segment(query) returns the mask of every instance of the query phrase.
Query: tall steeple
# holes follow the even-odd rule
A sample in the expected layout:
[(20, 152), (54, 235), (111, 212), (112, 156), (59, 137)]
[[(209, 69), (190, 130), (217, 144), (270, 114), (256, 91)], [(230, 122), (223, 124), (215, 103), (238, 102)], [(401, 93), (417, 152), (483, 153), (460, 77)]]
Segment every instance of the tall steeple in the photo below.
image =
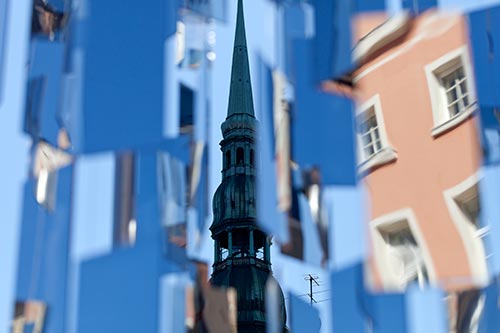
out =
[[(215, 254), (211, 284), (220, 287), (233, 287), (237, 290), (238, 333), (266, 333), (265, 288), (268, 279), (273, 279), (271, 268), (270, 249), (270, 239), (257, 224), (255, 177), (256, 173), (255, 160), (255, 131), (257, 123), (254, 112), (250, 73), (246, 41), (242, 0), (238, 0), (238, 10), (233, 55), (229, 102), (227, 116), (221, 127), (223, 138), (220, 144), (223, 156), (222, 181), (213, 197), (213, 222), (210, 228), (215, 244)], [(286, 332), (286, 316), (283, 293), (279, 292), (281, 315), (280, 321), (284, 332)]]
[(244, 19), (242, 1), (238, 0), (238, 7), (236, 28), (233, 54), (231, 80), (228, 110), (228, 117), (238, 114), (245, 114), (254, 117), (254, 110), (250, 74)]

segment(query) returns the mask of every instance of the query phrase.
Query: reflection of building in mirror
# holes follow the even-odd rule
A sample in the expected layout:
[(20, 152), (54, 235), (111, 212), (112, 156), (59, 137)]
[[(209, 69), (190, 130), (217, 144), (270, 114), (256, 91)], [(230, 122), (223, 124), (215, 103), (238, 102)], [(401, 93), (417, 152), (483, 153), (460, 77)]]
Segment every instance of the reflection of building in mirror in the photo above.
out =
[(18, 301), (15, 305), (15, 309), (14, 318), (12, 322), (12, 333), (23, 333), (28, 331), (34, 333), (42, 333), (43, 331), (47, 308), (45, 304), (41, 302), (32, 300), (26, 301)]
[(207, 22), (207, 20), (202, 17), (188, 11), (186, 11), (182, 17), (182, 21), (177, 21), (176, 46), (176, 62), (180, 68), (195, 69), (199, 68), (204, 56), (210, 61), (215, 60), (215, 54), (213, 50), (215, 39), (215, 34), (213, 24)]
[(481, 290), (473, 288), (458, 292), (450, 292), (445, 299), (448, 304), (449, 322), (449, 331), (458, 333), (462, 332), (477, 333), (479, 332), (479, 325), (481, 317), (483, 313), (486, 295), (485, 296)]
[(73, 161), (72, 156), (64, 151), (57, 148), (44, 141), (41, 141), (35, 145), (33, 156), (33, 176), (36, 180), (35, 191), (35, 195), (36, 201), (50, 211), (54, 210), (56, 201), (57, 181), (58, 170), (67, 166)]
[(371, 206), (370, 226), (373, 248), (370, 274), (375, 288), (402, 290), (413, 282), (424, 288), (425, 284), (439, 285), (450, 291), (464, 290), (473, 286), (483, 286), (487, 280), (487, 265), (483, 239), (488, 236), (487, 226), (479, 218), (480, 197), (477, 185), (477, 172), (481, 164), (481, 148), (475, 119), (476, 101), (466, 18), (458, 14), (443, 15), (433, 11), (427, 11), (413, 18), (404, 12), (389, 18), (384, 14), (358, 15), (354, 21), (356, 40), (354, 51), (358, 64), (351, 77), (358, 102), (357, 115), (358, 157), (358, 169), (369, 191)]

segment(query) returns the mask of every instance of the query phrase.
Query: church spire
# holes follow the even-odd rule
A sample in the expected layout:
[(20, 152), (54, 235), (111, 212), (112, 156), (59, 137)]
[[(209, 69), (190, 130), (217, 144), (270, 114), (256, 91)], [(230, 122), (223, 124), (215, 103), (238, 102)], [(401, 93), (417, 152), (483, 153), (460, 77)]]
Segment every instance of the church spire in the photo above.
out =
[(233, 54), (230, 90), (227, 118), (229, 118), (234, 115), (241, 114), (255, 117), (254, 110), (251, 83), (245, 28), (242, 0), (238, 0), (238, 7), (236, 27)]
[[(255, 179), (256, 175), (255, 148), (257, 122), (254, 111), (243, 12), (242, 0), (238, 0), (238, 10), (233, 55), (229, 102), (227, 117), (221, 126), (223, 138), (220, 144), (223, 155), (222, 180), (213, 197), (213, 222), (210, 228), (215, 244), (213, 271), (211, 281), (212, 286), (233, 287), (237, 292), (238, 333), (266, 333), (266, 313), (265, 304), (266, 284), (269, 279), (274, 279), (272, 275), (270, 252), (271, 240), (257, 223)], [(286, 332), (286, 314), (283, 293), (279, 292), (279, 316), (282, 332)]]

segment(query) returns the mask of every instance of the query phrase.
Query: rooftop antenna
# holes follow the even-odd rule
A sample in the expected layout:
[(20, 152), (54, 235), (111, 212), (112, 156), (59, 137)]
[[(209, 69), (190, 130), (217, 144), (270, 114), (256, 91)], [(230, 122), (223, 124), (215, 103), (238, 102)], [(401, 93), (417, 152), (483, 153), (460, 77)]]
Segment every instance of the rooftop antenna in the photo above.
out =
[(310, 292), (308, 295), (310, 298), (310, 303), (312, 307), (314, 301), (314, 303), (317, 303), (313, 296), (313, 283), (319, 286), (318, 280), (318, 276), (317, 275), (307, 274), (304, 278), (304, 280), (309, 281), (310, 288)]

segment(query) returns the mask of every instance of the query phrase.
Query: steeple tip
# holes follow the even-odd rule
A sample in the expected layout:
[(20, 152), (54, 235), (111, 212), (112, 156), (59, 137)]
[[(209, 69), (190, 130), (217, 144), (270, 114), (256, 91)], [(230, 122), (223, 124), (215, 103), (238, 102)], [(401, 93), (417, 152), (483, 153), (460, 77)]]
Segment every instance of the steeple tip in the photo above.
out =
[(238, 46), (242, 46), (246, 47), (246, 35), (244, 17), (243, 2), (242, 0), (238, 0), (237, 15), (236, 27), (235, 36), (235, 44), (234, 42), (235, 47)]
[(249, 117), (255, 118), (254, 111), (249, 64), (246, 37), (243, 7), (243, 0), (238, 0), (238, 5), (234, 44), (231, 77), (230, 91), (227, 118), (237, 114), (251, 116)]

